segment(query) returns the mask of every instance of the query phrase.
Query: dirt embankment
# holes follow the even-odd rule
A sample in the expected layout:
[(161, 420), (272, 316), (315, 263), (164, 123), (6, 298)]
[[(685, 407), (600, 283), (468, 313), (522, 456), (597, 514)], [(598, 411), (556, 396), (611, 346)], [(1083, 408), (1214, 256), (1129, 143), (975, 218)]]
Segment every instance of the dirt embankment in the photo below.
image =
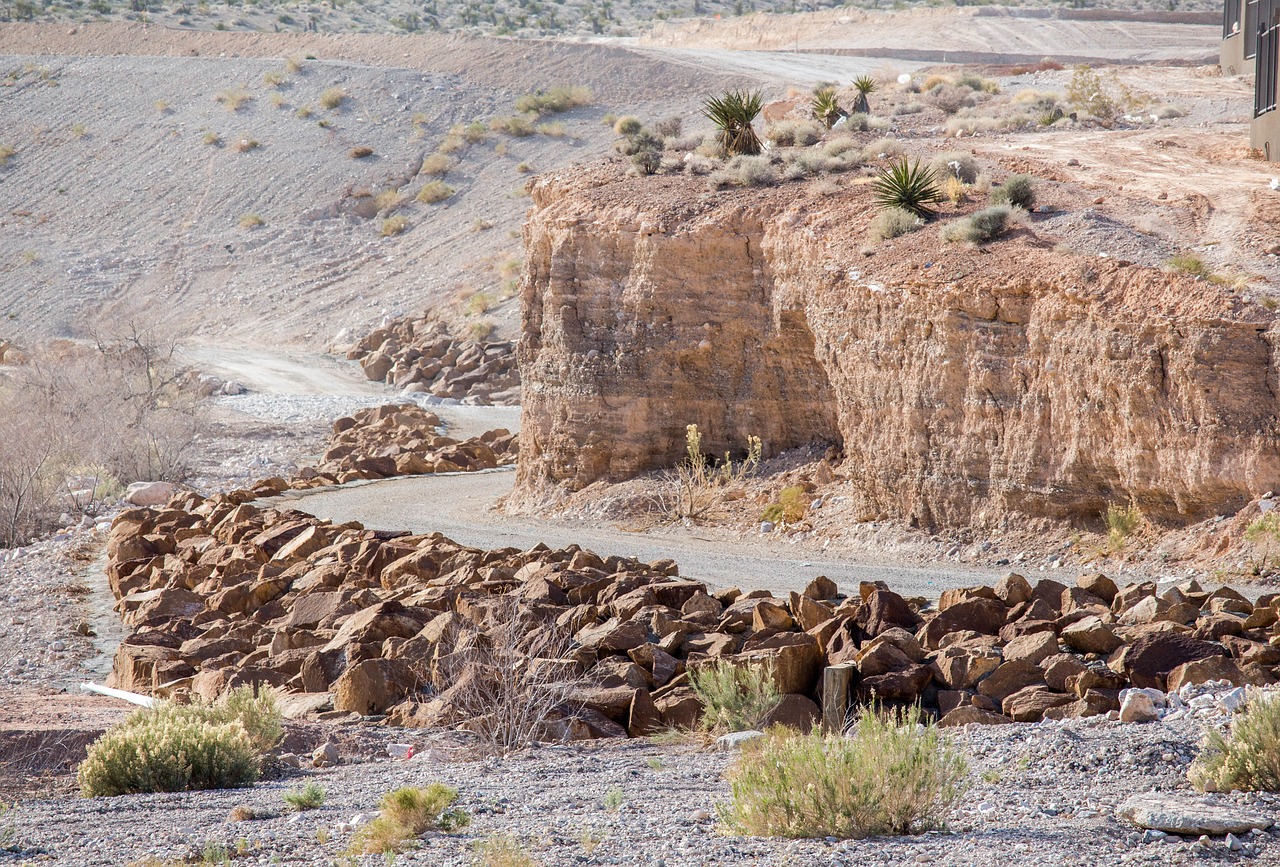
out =
[(573, 489), (673, 464), (683, 454), (685, 425), (697, 422), (710, 454), (740, 449), (749, 434), (761, 436), (770, 452), (823, 440), (839, 447), (863, 515), (905, 518), (922, 525), (997, 525), (1011, 514), (1068, 519), (1093, 518), (1110, 503), (1132, 501), (1151, 517), (1180, 523), (1235, 509), (1280, 483), (1274, 314), (1216, 284), (1112, 260), (1073, 255), (1031, 226), (984, 248), (942, 243), (935, 225), (881, 247), (865, 247), (864, 232), (874, 212), (866, 186), (792, 185), (776, 189), (707, 193), (690, 178), (622, 179), (608, 166), (586, 178), (553, 174), (534, 187), (535, 208), (526, 227), (525, 329), (520, 358), (525, 391), (522, 448), (515, 503), (559, 484)]

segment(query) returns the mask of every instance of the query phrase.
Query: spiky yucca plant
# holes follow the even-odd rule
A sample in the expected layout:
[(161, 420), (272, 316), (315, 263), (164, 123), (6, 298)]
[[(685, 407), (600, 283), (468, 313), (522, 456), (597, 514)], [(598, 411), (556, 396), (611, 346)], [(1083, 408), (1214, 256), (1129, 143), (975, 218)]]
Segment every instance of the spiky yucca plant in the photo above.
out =
[(719, 143), (726, 153), (732, 156), (741, 155), (758, 155), (762, 150), (762, 145), (751, 123), (760, 112), (763, 105), (761, 92), (736, 90), (707, 99), (702, 112), (719, 130)]
[(931, 206), (942, 201), (945, 197), (932, 170), (918, 162), (910, 162), (904, 157), (881, 173), (871, 184), (876, 203), (884, 208), (899, 208), (926, 219), (936, 215), (936, 210)]
[(824, 88), (813, 95), (811, 102), (811, 111), (814, 118), (823, 123), (829, 130), (845, 113), (840, 105), (834, 88)]
[(874, 78), (868, 75), (864, 75), (857, 78), (853, 81), (853, 87), (857, 90), (858, 94), (855, 101), (855, 112), (866, 114), (870, 114), (868, 96), (877, 90), (878, 86)]

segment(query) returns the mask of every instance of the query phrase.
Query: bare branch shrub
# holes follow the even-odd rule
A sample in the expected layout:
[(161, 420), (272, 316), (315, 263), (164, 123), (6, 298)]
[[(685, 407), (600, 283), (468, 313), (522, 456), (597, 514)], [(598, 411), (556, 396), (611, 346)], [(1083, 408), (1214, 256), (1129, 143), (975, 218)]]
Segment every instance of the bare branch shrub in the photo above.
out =
[(740, 483), (755, 474), (762, 456), (762, 443), (759, 437), (747, 436), (747, 454), (742, 461), (734, 462), (728, 452), (720, 461), (709, 458), (703, 451), (702, 436), (696, 424), (686, 426), (686, 458), (674, 469), (665, 474), (665, 484), (657, 496), (659, 509), (676, 520), (695, 520), (710, 516), (719, 500), (717, 488)]

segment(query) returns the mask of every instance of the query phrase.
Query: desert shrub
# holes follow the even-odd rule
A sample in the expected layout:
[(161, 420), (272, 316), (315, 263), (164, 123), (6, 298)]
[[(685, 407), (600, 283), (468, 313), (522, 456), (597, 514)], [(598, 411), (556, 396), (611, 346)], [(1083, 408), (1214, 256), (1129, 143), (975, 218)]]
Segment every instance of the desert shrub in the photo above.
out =
[(814, 119), (820, 122), (829, 130), (839, 119), (847, 114), (840, 105), (836, 91), (834, 87), (823, 87), (815, 90), (810, 103), (810, 111)]
[(558, 138), (563, 138), (568, 134), (567, 127), (563, 122), (556, 121), (552, 122), (539, 123), (534, 127), (537, 134), (549, 137)]
[(272, 749), (279, 743), (283, 736), (281, 717), (273, 690), (266, 688), (256, 689), (247, 685), (233, 689), (210, 708), (204, 709), (209, 719), (218, 722), (238, 722), (246, 731), (255, 747), (262, 752)]
[(322, 92), (318, 100), (319, 104), (324, 108), (331, 111), (339, 108), (343, 105), (347, 98), (347, 94), (343, 88), (335, 86), (328, 88)]
[(916, 231), (924, 225), (924, 220), (918, 216), (904, 209), (896, 207), (889, 207), (880, 211), (871, 223), (869, 231), (872, 238), (879, 241), (889, 240)]
[(296, 118), (303, 119), (307, 119), (311, 117), (313, 113), (312, 109), (308, 105), (304, 105), (297, 108), (294, 113)]
[(1009, 178), (991, 192), (991, 202), (998, 204), (1006, 204), (1028, 210), (1034, 207), (1036, 199), (1033, 179), (1026, 175), (1014, 175)]
[(234, 149), (239, 153), (244, 153), (258, 149), (261, 145), (257, 140), (246, 136), (237, 140)]
[(287, 81), (287, 76), (285, 72), (277, 70), (271, 70), (263, 74), (263, 81), (264, 85), (270, 88), (276, 88), (283, 84)]
[(454, 195), (455, 189), (441, 180), (434, 180), (424, 185), (417, 195), (417, 201), (426, 204), (433, 204), (446, 200)]
[(495, 118), (490, 121), (490, 128), (495, 132), (516, 137), (525, 137), (533, 135), (535, 131), (534, 123), (528, 116), (520, 115), (511, 115), (513, 116)]
[(888, 137), (874, 140), (865, 146), (862, 151), (864, 161), (870, 161), (878, 159), (896, 159), (902, 156), (904, 152), (901, 143)]
[(676, 138), (680, 137), (683, 129), (683, 119), (679, 116), (672, 116), (652, 124), (653, 133), (663, 139)]
[(700, 722), (703, 728), (712, 731), (727, 732), (760, 729), (769, 713), (777, 707), (782, 697), (777, 689), (772, 664), (743, 665), (724, 660), (719, 660), (690, 671), (690, 685), (705, 708)]
[(1256, 791), (1280, 792), (1280, 696), (1250, 695), (1243, 711), (1233, 718), (1228, 738), (1215, 729), (1209, 729), (1201, 752), (1189, 767), (1188, 776), (1194, 787), (1203, 792)]
[(1117, 553), (1123, 550), (1129, 539), (1138, 529), (1144, 520), (1144, 516), (1141, 510), (1136, 504), (1131, 503), (1125, 507), (1115, 504), (1109, 505), (1102, 515), (1106, 533), (1107, 547), (1111, 553)]
[(759, 154), (763, 149), (752, 123), (763, 107), (761, 91), (728, 90), (719, 96), (710, 98), (704, 103), (703, 115), (712, 122), (718, 131), (718, 142), (723, 152), (732, 156), (749, 156)]
[(326, 798), (326, 792), (318, 783), (311, 781), (300, 788), (296, 788), (286, 792), (281, 796), (287, 805), (295, 811), (301, 812), (316, 809), (323, 805)]
[(475, 861), (476, 867), (540, 867), (541, 863), (529, 853), (527, 847), (510, 835), (496, 834), (487, 838), (476, 847), (477, 856)]
[(241, 216), (239, 220), (239, 226), (243, 229), (252, 229), (263, 225), (264, 221), (260, 215), (253, 213), (248, 213)]
[(736, 156), (720, 169), (712, 173), (710, 180), (714, 186), (768, 186), (777, 183), (779, 176), (776, 168), (768, 157), (760, 156)]
[(953, 177), (967, 184), (975, 183), (978, 173), (978, 165), (970, 154), (960, 151), (950, 151), (937, 156), (928, 164), (937, 178)]
[(805, 497), (805, 489), (801, 486), (788, 486), (781, 490), (778, 500), (767, 507), (762, 514), (762, 520), (777, 523), (795, 523), (803, 519), (808, 510), (808, 502)]
[(959, 205), (967, 199), (967, 187), (965, 183), (955, 176), (947, 176), (942, 185), (943, 196), (954, 205)]
[(954, 114), (963, 108), (972, 107), (975, 103), (971, 90), (954, 85), (942, 85), (928, 94), (927, 101), (946, 114)]
[(378, 211), (389, 214), (399, 208), (405, 203), (406, 197), (397, 190), (393, 189), (387, 189), (376, 194), (373, 198)]
[(1156, 110), (1155, 114), (1157, 118), (1164, 120), (1180, 118), (1185, 116), (1185, 112), (1177, 107), (1169, 106), (1162, 106)]
[(214, 99), (230, 111), (234, 112), (238, 111), (254, 98), (249, 91), (242, 87), (238, 87), (219, 92)]
[(303, 67), (303, 59), (296, 56), (290, 56), (285, 59), (285, 69), (288, 74), (297, 74)]
[(853, 110), (864, 114), (870, 114), (868, 96), (878, 90), (878, 85), (874, 78), (868, 75), (863, 75), (854, 79), (852, 85), (857, 95), (855, 99)]
[(634, 136), (640, 132), (643, 126), (642, 122), (637, 118), (633, 116), (624, 116), (617, 119), (613, 126), (615, 133), (628, 138)]
[(956, 79), (955, 84), (960, 87), (965, 87), (975, 92), (981, 92), (991, 94), (996, 94), (1000, 92), (999, 84), (995, 81), (990, 79), (985, 79), (973, 73), (964, 73)]
[(422, 174), (439, 177), (446, 175), (455, 165), (455, 161), (447, 155), (442, 153), (434, 153), (427, 156), (423, 161), (420, 171)]
[(926, 220), (935, 213), (934, 205), (942, 201), (942, 194), (933, 171), (917, 162), (910, 162), (904, 158), (889, 167), (873, 180), (871, 185), (874, 199), (881, 208), (899, 208)]
[(696, 424), (686, 425), (684, 458), (666, 478), (664, 510), (675, 519), (694, 520), (707, 516), (713, 511), (717, 500), (716, 488), (741, 483), (755, 474), (762, 456), (763, 446), (759, 437), (748, 435), (746, 453), (741, 461), (733, 461), (727, 451), (722, 460), (716, 461), (708, 457), (703, 449), (702, 434)]
[(965, 759), (931, 726), (922, 725), (918, 708), (898, 713), (864, 713), (849, 736), (805, 735), (778, 730), (745, 745), (738, 761), (727, 773), (732, 800), (721, 808), (722, 819), (736, 832), (760, 836), (857, 838), (882, 835), (918, 833), (938, 827), (964, 793)]
[(1253, 545), (1261, 549), (1261, 561), (1254, 563), (1254, 574), (1265, 575), (1269, 574), (1268, 561), (1275, 547), (1280, 541), (1280, 515), (1273, 510), (1263, 515), (1247, 526), (1244, 535), (1245, 539)]
[(219, 134), (215, 132), (209, 131), (202, 134), (202, 143), (209, 146), (219, 146), (222, 144), (222, 140)]
[(1102, 120), (1110, 120), (1118, 113), (1119, 108), (1102, 75), (1087, 65), (1079, 65), (1074, 68), (1072, 77), (1065, 91), (1066, 99), (1076, 110)]
[(631, 156), (631, 162), (638, 172), (643, 175), (651, 175), (658, 171), (662, 162), (662, 151), (652, 148), (647, 148), (635, 151)]
[(769, 129), (767, 135), (770, 141), (780, 147), (806, 146), (811, 145), (821, 140), (823, 133), (823, 125), (804, 121), (788, 121), (784, 120), (776, 123)]
[(374, 151), (373, 148), (366, 146), (354, 146), (348, 152), (348, 156), (353, 159), (362, 159), (373, 155)]
[(397, 235), (405, 231), (408, 227), (408, 219), (400, 215), (396, 215), (386, 218), (383, 222), (381, 228), (381, 235), (387, 237)]
[(943, 228), (941, 236), (944, 241), (977, 244), (992, 240), (1001, 235), (1008, 229), (1015, 216), (1014, 209), (1007, 205), (995, 205), (976, 212), (966, 217), (951, 223)]
[(173, 792), (204, 789), (242, 787), (256, 781), (259, 771), (259, 751), (241, 721), (214, 721), (205, 708), (163, 704), (156, 708), (138, 711), (105, 733), (89, 747), (87, 755), (78, 770), (79, 785), (86, 797), (94, 797), (151, 792)]
[(7, 166), (10, 160), (14, 157), (17, 152), (15, 148), (9, 145), (0, 144), (0, 167)]
[(591, 90), (582, 86), (556, 86), (546, 90), (521, 96), (516, 100), (515, 107), (517, 112), (539, 115), (566, 112), (573, 108), (591, 104), (592, 98)]
[(353, 838), (350, 850), (353, 854), (383, 854), (403, 851), (410, 843), (428, 830), (453, 830), (465, 825), (465, 813), (448, 809), (457, 800), (457, 790), (439, 783), (433, 783), (425, 788), (403, 787), (387, 793), (380, 802), (381, 816), (359, 829)]

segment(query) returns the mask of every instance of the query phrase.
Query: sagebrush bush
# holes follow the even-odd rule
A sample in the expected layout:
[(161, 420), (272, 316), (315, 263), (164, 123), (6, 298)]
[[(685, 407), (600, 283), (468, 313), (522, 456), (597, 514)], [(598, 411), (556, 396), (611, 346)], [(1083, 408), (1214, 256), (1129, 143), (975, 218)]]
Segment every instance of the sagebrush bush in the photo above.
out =
[(511, 115), (513, 116), (493, 118), (490, 122), (490, 128), (495, 132), (516, 137), (526, 137), (532, 135), (536, 132), (534, 122), (530, 117), (522, 115)]
[(974, 183), (978, 175), (978, 166), (972, 155), (959, 151), (952, 151), (938, 155), (928, 164), (938, 178), (954, 177), (966, 184)]
[(870, 225), (869, 232), (872, 238), (878, 241), (889, 240), (918, 230), (925, 224), (923, 219), (904, 209), (895, 207), (888, 207), (879, 212)]
[(1280, 696), (1262, 696), (1254, 693), (1249, 699), (1244, 710), (1233, 719), (1228, 737), (1224, 738), (1216, 729), (1209, 729), (1200, 754), (1193, 762), (1188, 771), (1189, 780), (1198, 790), (1207, 792), (1248, 791), (1280, 791)]
[(529, 853), (527, 847), (511, 835), (498, 834), (488, 837), (476, 846), (477, 857), (476, 861), (477, 867), (540, 867), (541, 863)]
[(781, 522), (790, 523), (795, 523), (803, 519), (808, 510), (808, 501), (805, 495), (805, 489), (799, 485), (782, 488), (777, 501), (767, 506), (762, 515), (762, 520), (777, 523)]
[(791, 121), (783, 120), (772, 125), (767, 132), (767, 136), (771, 142), (780, 147), (806, 146), (811, 145), (821, 140), (825, 128), (822, 124), (803, 121)]
[(1139, 507), (1133, 503), (1123, 506), (1116, 504), (1109, 505), (1102, 515), (1104, 524), (1106, 528), (1107, 546), (1110, 553), (1118, 553), (1124, 548), (1128, 540), (1141, 526), (1145, 517)]
[(634, 136), (640, 132), (643, 126), (642, 122), (637, 117), (631, 116), (623, 116), (615, 121), (613, 126), (614, 132), (621, 136), (628, 137)]
[(92, 744), (78, 770), (78, 779), (83, 794), (88, 797), (154, 792), (173, 792), (247, 786), (259, 776), (259, 751), (244, 725), (238, 721), (213, 721), (205, 708), (163, 704), (156, 708), (138, 711), (106, 732)]
[(671, 116), (660, 121), (655, 122), (652, 126), (654, 133), (662, 139), (680, 138), (683, 128), (683, 119), (679, 116)]
[(343, 88), (334, 86), (327, 89), (322, 92), (318, 100), (321, 106), (328, 110), (336, 110), (344, 103), (347, 98), (347, 94)]
[(936, 727), (921, 725), (918, 708), (899, 713), (864, 713), (849, 736), (806, 735), (773, 729), (768, 736), (746, 744), (738, 761), (727, 771), (732, 801), (720, 807), (723, 821), (736, 832), (758, 836), (858, 838), (881, 835), (918, 833), (938, 827), (963, 794), (966, 765), (962, 756), (941, 738)]
[(264, 752), (275, 747), (283, 737), (283, 729), (280, 712), (274, 691), (266, 687), (255, 690), (252, 686), (245, 685), (232, 690), (210, 708), (203, 709), (209, 718), (217, 722), (239, 722), (245, 729), (258, 751)]
[(352, 854), (381, 854), (401, 851), (410, 843), (428, 830), (455, 830), (468, 824), (466, 814), (458, 810), (449, 809), (457, 799), (458, 791), (440, 783), (432, 783), (425, 788), (403, 787), (387, 793), (380, 802), (381, 816), (358, 830), (352, 841), (351, 850)]
[(996, 205), (981, 210), (947, 225), (942, 229), (941, 236), (944, 241), (977, 244), (992, 240), (1003, 234), (1016, 219), (1015, 209), (1007, 205)]
[(455, 161), (450, 157), (443, 153), (433, 153), (424, 158), (420, 171), (422, 174), (439, 177), (446, 175), (455, 165)]
[(290, 808), (299, 812), (316, 809), (323, 805), (326, 798), (326, 791), (317, 783), (312, 781), (299, 788), (290, 790), (282, 795), (283, 799)]
[(872, 141), (863, 148), (862, 155), (865, 161), (870, 161), (878, 159), (896, 159), (904, 153), (901, 143), (896, 140), (886, 137)]
[(399, 215), (395, 215), (384, 220), (381, 227), (381, 234), (385, 237), (397, 235), (405, 231), (408, 227), (408, 219)]
[(711, 175), (711, 183), (716, 186), (769, 186), (778, 182), (779, 174), (769, 157), (761, 156), (736, 156)]
[(1014, 175), (1009, 178), (991, 192), (991, 202), (998, 204), (1006, 204), (1029, 210), (1034, 207), (1036, 199), (1033, 179), (1026, 175)]
[(704, 707), (700, 725), (709, 731), (726, 732), (760, 729), (766, 718), (783, 699), (776, 686), (774, 670), (771, 665), (763, 664), (745, 665), (719, 660), (690, 671), (690, 684)]

